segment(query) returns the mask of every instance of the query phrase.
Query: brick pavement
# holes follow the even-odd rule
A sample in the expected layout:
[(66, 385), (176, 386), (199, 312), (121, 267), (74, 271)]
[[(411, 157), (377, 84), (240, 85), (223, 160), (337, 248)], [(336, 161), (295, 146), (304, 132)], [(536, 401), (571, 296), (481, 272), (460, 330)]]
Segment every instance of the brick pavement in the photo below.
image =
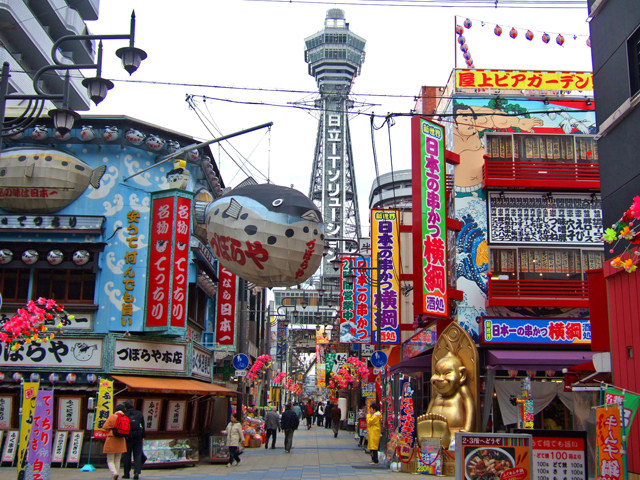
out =
[[(405, 478), (410, 474), (395, 473), (381, 466), (369, 465), (370, 456), (357, 446), (353, 432), (340, 431), (338, 438), (333, 438), (332, 430), (314, 426), (311, 430), (301, 429), (295, 432), (292, 451), (288, 455), (283, 449), (284, 435), (280, 432), (275, 450), (261, 448), (245, 449), (240, 465), (228, 468), (223, 464), (212, 464), (202, 460), (196, 467), (156, 469), (143, 469), (140, 480), (156, 480), (167, 479), (178, 480), (226, 477), (231, 480), (269, 480), (274, 479), (297, 480), (331, 480), (335, 479), (356, 480), (382, 480), (394, 475), (396, 479)], [(110, 480), (111, 477), (105, 465), (94, 464), (98, 469), (94, 472), (82, 472), (77, 469), (52, 468), (51, 480)], [(15, 468), (0, 468), (0, 479), (7, 480), (15, 477)], [(438, 477), (436, 478), (453, 480), (454, 477)]]

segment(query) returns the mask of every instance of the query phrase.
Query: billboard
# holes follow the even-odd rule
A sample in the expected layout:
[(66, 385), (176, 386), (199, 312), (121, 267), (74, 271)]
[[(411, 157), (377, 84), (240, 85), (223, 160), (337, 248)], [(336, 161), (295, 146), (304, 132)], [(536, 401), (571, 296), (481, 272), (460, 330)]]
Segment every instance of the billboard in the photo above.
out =
[(589, 345), (591, 341), (591, 327), (589, 319), (545, 318), (485, 318), (483, 320), (483, 328), (481, 336), (481, 343), (502, 344), (568, 345)]
[(456, 70), (456, 89), (497, 89), (560, 91), (593, 91), (593, 75), (589, 72), (522, 71), (490, 70), (468, 70)]
[(216, 321), (216, 343), (223, 345), (234, 345), (235, 337), (235, 321), (237, 277), (234, 273), (219, 264), (219, 270), (218, 274), (219, 280), (217, 300)]

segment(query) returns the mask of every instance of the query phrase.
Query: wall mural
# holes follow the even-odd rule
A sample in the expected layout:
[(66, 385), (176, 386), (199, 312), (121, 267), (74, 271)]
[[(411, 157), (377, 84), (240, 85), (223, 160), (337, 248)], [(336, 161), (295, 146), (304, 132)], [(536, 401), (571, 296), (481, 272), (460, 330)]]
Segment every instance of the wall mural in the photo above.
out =
[[(507, 98), (458, 98), (454, 101), (452, 111), (456, 115), (447, 130), (449, 138), (453, 137), (453, 151), (460, 155), (460, 164), (455, 167), (456, 217), (463, 225), (457, 239), (457, 289), (464, 291), (464, 299), (458, 304), (458, 321), (474, 338), (478, 338), (478, 324), (475, 318), (486, 315), (486, 299), (489, 252), (487, 240), (487, 219), (486, 194), (482, 189), (485, 143), (485, 133), (490, 132), (519, 132), (549, 134), (597, 134), (594, 112), (575, 109), (570, 102), (549, 100), (547, 105), (541, 100), (534, 100)], [(501, 308), (501, 315), (508, 316), (531, 315), (530, 309), (516, 308)], [(557, 309), (545, 313), (552, 315), (585, 315), (585, 309)], [(538, 315), (545, 314), (536, 309)]]

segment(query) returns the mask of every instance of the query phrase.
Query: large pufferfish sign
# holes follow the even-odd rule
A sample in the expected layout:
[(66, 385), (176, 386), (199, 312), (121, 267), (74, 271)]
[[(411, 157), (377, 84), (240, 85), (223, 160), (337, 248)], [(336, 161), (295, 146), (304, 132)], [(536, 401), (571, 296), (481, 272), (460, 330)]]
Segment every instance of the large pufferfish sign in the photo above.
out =
[(270, 184), (238, 186), (206, 207), (205, 218), (207, 238), (212, 249), (222, 265), (244, 279), (263, 287), (284, 287), (300, 284), (316, 272), (321, 263), (324, 247), (324, 227), (320, 212), (310, 199), (296, 189)]

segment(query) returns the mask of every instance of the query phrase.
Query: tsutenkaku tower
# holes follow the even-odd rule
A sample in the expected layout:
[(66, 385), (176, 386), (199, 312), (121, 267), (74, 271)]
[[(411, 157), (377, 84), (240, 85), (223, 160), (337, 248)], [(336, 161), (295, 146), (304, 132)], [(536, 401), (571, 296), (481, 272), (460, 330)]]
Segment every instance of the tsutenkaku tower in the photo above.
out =
[[(330, 246), (345, 250), (345, 244), (330, 242), (332, 238), (351, 239), (357, 242), (360, 238), (360, 223), (348, 115), (353, 102), (348, 98), (353, 79), (359, 74), (364, 58), (365, 40), (351, 32), (345, 18), (344, 11), (340, 9), (330, 9), (327, 13), (323, 30), (305, 39), (305, 60), (308, 64), (308, 73), (316, 78), (320, 97), (316, 104), (320, 112), (311, 178), (309, 196), (322, 212), (325, 226), (325, 236)], [(323, 261), (323, 273), (324, 277), (335, 275), (333, 268), (329, 263), (332, 259), (327, 255)]]

